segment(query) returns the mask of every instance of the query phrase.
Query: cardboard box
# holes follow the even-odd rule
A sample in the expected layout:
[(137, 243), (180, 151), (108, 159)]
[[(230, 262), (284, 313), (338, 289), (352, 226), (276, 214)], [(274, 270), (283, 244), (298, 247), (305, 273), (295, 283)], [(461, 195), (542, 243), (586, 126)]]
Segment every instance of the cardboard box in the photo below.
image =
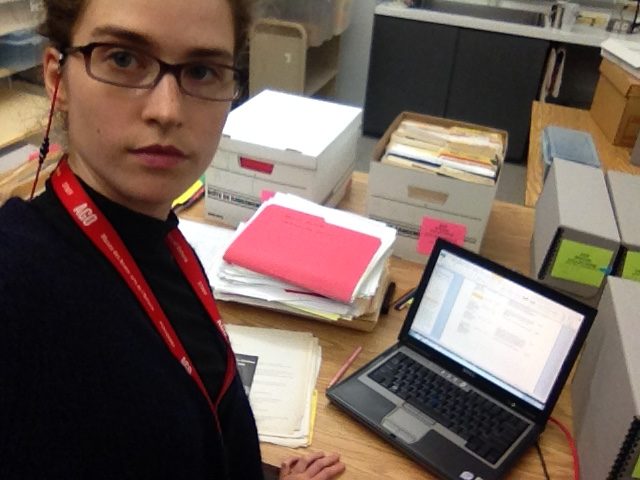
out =
[(606, 181), (619, 232), (621, 245), (613, 272), (617, 276), (640, 281), (640, 208), (639, 204), (640, 194), (640, 176), (616, 171), (608, 171), (606, 175)]
[(592, 117), (602, 130), (610, 142), (615, 145), (633, 147), (637, 136), (640, 131), (640, 81), (609, 60), (604, 57), (600, 66), (600, 76), (596, 88), (590, 111)]
[[(206, 214), (210, 217), (229, 225), (235, 227), (241, 222), (245, 222), (251, 217), (262, 202), (259, 194), (264, 191), (274, 190), (273, 185), (260, 179), (252, 178), (218, 169), (209, 168), (207, 172), (206, 201)], [(334, 208), (350, 189), (353, 170), (353, 164), (348, 167), (343, 176), (329, 193), (328, 197), (317, 203)], [(305, 198), (305, 193), (303, 189), (288, 186), (277, 188), (278, 191), (296, 194)], [(218, 185), (227, 185), (232, 187), (228, 188)], [(250, 194), (240, 193), (248, 190)]]
[(552, 164), (536, 206), (534, 229), (531, 245), (532, 265), (532, 276), (543, 283), (564, 292), (593, 307), (597, 305), (603, 290), (606, 276), (612, 270), (619, 247), (620, 240), (603, 172), (599, 169), (556, 158)]
[(630, 158), (630, 163), (633, 165), (640, 166), (640, 136), (639, 134), (639, 138), (637, 138), (631, 151)]
[(579, 360), (571, 387), (574, 431), (580, 460), (580, 478), (587, 480), (600, 480), (606, 478), (619, 452), (633, 418), (640, 415), (640, 337), (637, 333), (640, 319), (637, 306), (640, 295), (640, 283), (609, 276), (598, 310), (598, 314), (586, 342), (582, 356)]
[(334, 205), (338, 203), (346, 191), (354, 166), (362, 113), (362, 109), (300, 96), (265, 90), (231, 112), (225, 125), (218, 150), (206, 173), (205, 208), (207, 214), (232, 226), (248, 219), (262, 201), (263, 196), (276, 191), (292, 193), (321, 204)]
[(417, 251), (417, 246), (422, 220), (426, 216), (449, 222), (464, 224), (467, 228), (465, 236), (464, 247), (475, 252), (479, 251), (487, 221), (490, 214), (500, 175), (493, 186), (473, 183), (417, 170), (381, 163), (386, 146), (392, 134), (403, 120), (408, 119), (446, 127), (459, 126), (500, 134), (503, 139), (505, 156), (508, 139), (507, 132), (483, 126), (410, 112), (402, 112), (390, 125), (375, 147), (369, 173), (367, 212), (369, 217), (384, 222), (398, 230), (398, 236), (394, 248), (394, 255), (420, 263), (426, 263), (428, 256)]

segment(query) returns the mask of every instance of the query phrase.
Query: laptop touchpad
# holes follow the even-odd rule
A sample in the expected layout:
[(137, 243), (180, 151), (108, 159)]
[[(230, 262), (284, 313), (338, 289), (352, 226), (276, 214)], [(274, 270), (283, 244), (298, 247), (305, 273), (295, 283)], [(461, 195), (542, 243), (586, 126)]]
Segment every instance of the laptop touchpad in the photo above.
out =
[(383, 427), (393, 434), (407, 443), (414, 443), (424, 436), (429, 430), (433, 424), (427, 423), (413, 412), (401, 406), (397, 408), (383, 419), (381, 423)]

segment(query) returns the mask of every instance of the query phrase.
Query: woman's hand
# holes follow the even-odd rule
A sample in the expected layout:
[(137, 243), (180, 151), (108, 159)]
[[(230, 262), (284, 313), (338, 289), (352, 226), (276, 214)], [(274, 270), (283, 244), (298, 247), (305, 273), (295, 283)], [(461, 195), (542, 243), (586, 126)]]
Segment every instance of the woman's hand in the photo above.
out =
[(323, 452), (318, 452), (299, 457), (295, 457), (289, 458), (283, 461), (281, 466), (279, 480), (328, 480), (336, 478), (345, 470), (345, 465), (340, 460), (339, 455), (335, 453), (327, 454)]

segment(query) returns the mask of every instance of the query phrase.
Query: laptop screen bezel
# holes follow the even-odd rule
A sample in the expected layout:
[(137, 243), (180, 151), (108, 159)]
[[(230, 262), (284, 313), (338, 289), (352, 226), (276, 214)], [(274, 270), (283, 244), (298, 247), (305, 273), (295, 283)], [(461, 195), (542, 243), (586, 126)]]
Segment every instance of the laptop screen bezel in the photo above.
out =
[[(539, 283), (532, 279), (479, 255), (439, 238), (436, 242), (429, 259), (398, 337), (400, 343), (408, 346), (467, 382), (535, 422), (539, 424), (546, 423), (556, 403), (596, 315), (596, 310), (566, 295)], [(548, 298), (582, 315), (584, 319), (556, 378), (543, 409), (538, 409), (526, 401), (467, 369), (440, 352), (409, 335), (410, 329), (439, 256), (443, 250), (474, 263)]]

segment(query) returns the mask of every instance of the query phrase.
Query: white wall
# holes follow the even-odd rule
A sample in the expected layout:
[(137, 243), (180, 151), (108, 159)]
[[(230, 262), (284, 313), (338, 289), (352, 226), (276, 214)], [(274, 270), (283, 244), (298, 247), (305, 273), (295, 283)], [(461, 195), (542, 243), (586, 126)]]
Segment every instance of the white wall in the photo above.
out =
[(363, 107), (365, 98), (373, 22), (376, 0), (352, 0), (351, 22), (348, 28), (342, 35), (340, 46), (340, 55), (336, 88), (336, 100), (343, 103)]

